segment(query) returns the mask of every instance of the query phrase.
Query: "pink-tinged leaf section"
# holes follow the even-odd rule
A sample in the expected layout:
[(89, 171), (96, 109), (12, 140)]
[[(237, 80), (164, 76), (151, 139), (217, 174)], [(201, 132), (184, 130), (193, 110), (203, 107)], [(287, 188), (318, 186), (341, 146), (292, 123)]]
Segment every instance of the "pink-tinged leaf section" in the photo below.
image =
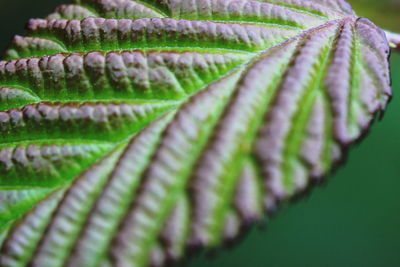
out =
[(368, 131), (376, 115), (384, 111), (391, 96), (388, 60), (389, 46), (384, 33), (367, 19), (358, 18), (347, 3), (341, 0), (140, 0), (76, 0), (57, 9), (45, 19), (30, 19), (26, 36), (16, 36), (0, 64), (0, 220), (5, 237), (0, 254), (0, 266), (76, 267), (116, 266), (159, 267), (181, 260), (189, 248), (212, 248), (236, 239), (246, 228), (279, 208), (280, 203), (294, 198), (324, 178), (345, 156), (348, 148)]

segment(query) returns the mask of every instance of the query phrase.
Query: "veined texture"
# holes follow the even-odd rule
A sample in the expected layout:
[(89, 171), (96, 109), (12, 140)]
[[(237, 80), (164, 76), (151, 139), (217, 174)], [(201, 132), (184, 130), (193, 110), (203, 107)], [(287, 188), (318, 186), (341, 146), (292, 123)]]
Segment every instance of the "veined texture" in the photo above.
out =
[(0, 253), (0, 266), (72, 267), (77, 266), (160, 267), (182, 259), (187, 249), (202, 247), (212, 248), (235, 239), (244, 229), (278, 208), (280, 203), (295, 197), (327, 175), (344, 157), (347, 149), (368, 130), (376, 114), (383, 112), (391, 96), (388, 60), (389, 47), (384, 33), (367, 19), (357, 17), (348, 4), (340, 0), (76, 0), (71, 4), (60, 6), (45, 19), (30, 19), (26, 36), (16, 36), (0, 64), (0, 224), (4, 237)]

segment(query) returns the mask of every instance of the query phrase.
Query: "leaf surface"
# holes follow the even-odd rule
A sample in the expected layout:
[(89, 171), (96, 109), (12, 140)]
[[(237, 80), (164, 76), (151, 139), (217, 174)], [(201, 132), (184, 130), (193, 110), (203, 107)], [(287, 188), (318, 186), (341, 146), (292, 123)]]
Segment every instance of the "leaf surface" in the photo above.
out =
[(29, 22), (27, 36), (16, 36), (0, 64), (0, 201), (0, 220), (5, 237), (0, 254), (1, 266), (162, 266), (183, 257), (186, 249), (196, 247), (215, 247), (236, 238), (242, 229), (262, 219), (265, 212), (274, 212), (280, 203), (301, 194), (313, 183), (321, 181), (345, 156), (347, 148), (367, 131), (376, 114), (384, 110), (391, 95), (388, 61), (389, 47), (384, 33), (367, 19), (358, 18), (346, 2), (338, 0), (195, 0), (185, 1), (140, 0), (76, 0), (73, 4), (61, 6), (45, 19), (34, 19)]

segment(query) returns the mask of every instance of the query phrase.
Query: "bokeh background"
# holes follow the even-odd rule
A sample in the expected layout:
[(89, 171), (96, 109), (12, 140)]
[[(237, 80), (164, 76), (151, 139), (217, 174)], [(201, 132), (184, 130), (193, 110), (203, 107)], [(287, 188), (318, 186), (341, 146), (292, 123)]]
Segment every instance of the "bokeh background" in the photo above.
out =
[[(328, 183), (314, 189), (310, 195), (291, 205), (284, 207), (268, 224), (266, 229), (255, 228), (234, 248), (218, 252), (215, 256), (203, 255), (196, 256), (184, 266), (193, 267), (395, 267), (400, 266), (400, 95), (400, 54), (392, 54), (393, 87), (395, 96), (382, 121), (375, 124), (369, 135), (362, 143), (351, 150), (347, 163), (334, 174), (328, 177)], [(22, 34), (25, 23), (30, 17), (43, 17), (50, 12), (58, 5), (69, 0), (0, 0), (0, 52), (4, 50), (14, 34)], [(400, 0), (350, 0), (359, 15), (368, 17), (382, 27), (400, 32)]]

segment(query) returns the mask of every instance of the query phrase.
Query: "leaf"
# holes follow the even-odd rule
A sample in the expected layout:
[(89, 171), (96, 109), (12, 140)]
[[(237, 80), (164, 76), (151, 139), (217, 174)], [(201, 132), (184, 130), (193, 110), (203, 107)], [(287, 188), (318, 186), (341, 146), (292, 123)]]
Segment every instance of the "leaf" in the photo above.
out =
[(389, 48), (384, 32), (367, 19), (358, 18), (346, 2), (339, 0), (200, 0), (182, 1), (140, 0), (77, 0), (73, 4), (61, 6), (46, 19), (34, 19), (29, 22), (27, 37), (16, 36), (0, 65), (0, 126), (2, 137), (0, 151), (1, 187), (0, 196), (3, 200), (0, 215), (5, 235), (0, 254), (1, 266), (161, 266), (181, 259), (188, 248), (199, 247), (213, 248), (236, 238), (243, 229), (262, 219), (264, 212), (275, 212), (280, 203), (294, 198), (327, 175), (346, 155), (347, 148), (366, 133), (376, 114), (383, 111), (391, 96), (388, 60)]

